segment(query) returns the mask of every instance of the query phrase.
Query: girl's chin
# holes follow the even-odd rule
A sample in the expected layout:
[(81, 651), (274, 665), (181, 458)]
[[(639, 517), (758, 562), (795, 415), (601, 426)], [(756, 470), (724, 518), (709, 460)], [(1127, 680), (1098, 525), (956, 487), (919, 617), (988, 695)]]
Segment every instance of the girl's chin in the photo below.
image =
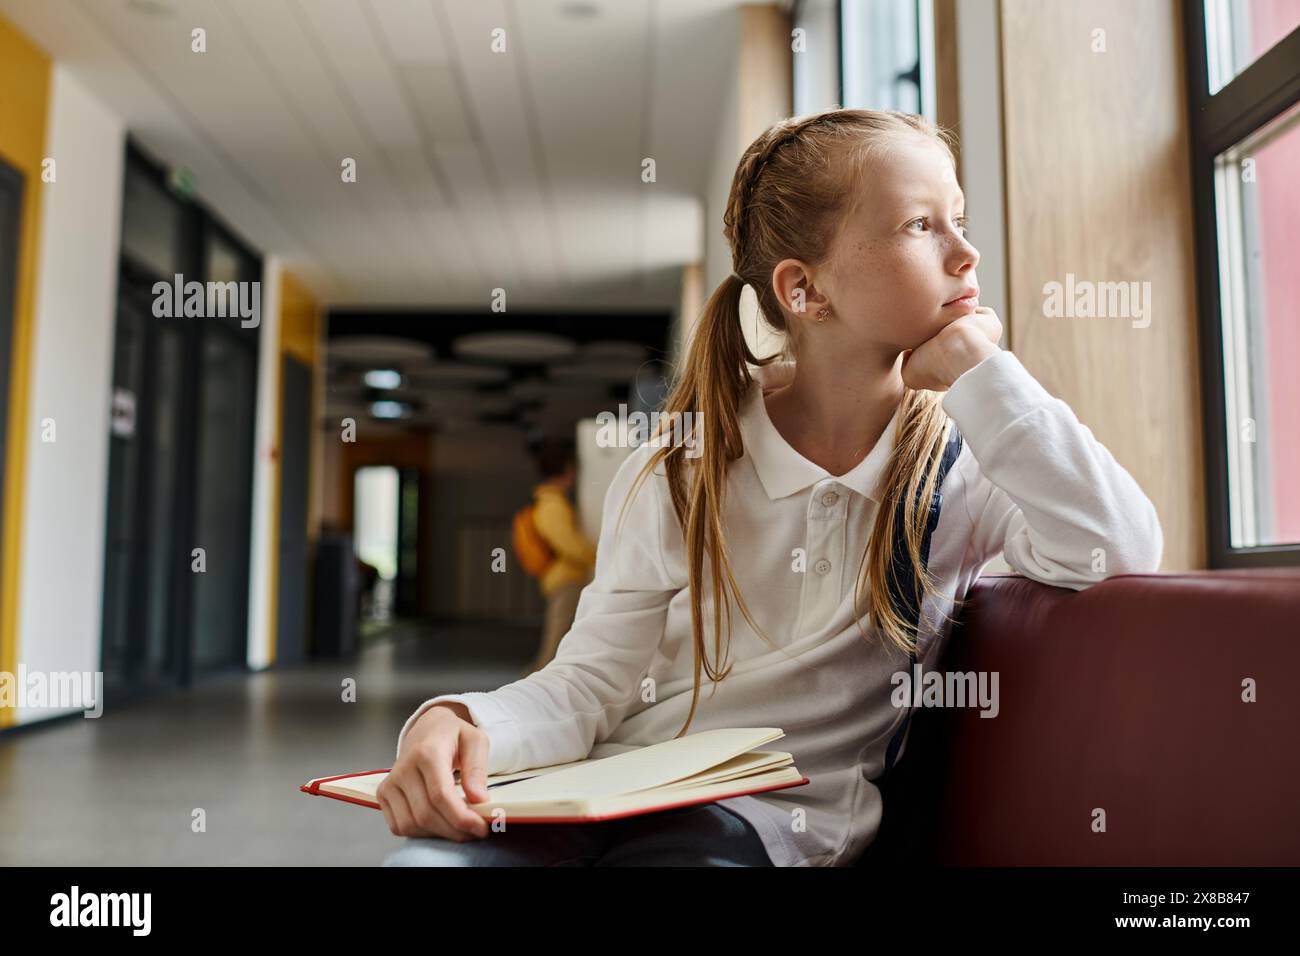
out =
[(960, 316), (955, 314), (950, 316), (941, 316), (926, 323), (924, 330), (915, 334), (909, 344), (904, 345), (904, 349), (916, 349), (933, 338)]
[(960, 305), (962, 306), (943, 306), (939, 312), (931, 321), (931, 336), (936, 335), (948, 326), (974, 312), (974, 306)]

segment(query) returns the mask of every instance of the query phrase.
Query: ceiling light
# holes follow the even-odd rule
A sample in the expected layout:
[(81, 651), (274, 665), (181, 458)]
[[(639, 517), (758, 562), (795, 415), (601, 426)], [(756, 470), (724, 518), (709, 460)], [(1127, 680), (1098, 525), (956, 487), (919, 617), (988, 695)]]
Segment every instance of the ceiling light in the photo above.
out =
[(399, 387), (402, 381), (401, 373), (393, 369), (374, 369), (365, 373), (364, 380), (365, 384), (372, 388), (389, 390)]
[(562, 15), (577, 19), (589, 19), (598, 16), (599, 8), (593, 3), (582, 0), (573, 0), (560, 5), (560, 11)]
[(327, 356), (333, 362), (341, 361), (362, 364), (398, 364), (428, 362), (433, 358), (434, 350), (428, 343), (407, 338), (384, 336), (348, 336), (330, 339), (327, 345)]
[(597, 360), (585, 359), (571, 364), (552, 366), (549, 370), (550, 380), (558, 382), (598, 382), (602, 383), (621, 382), (629, 382), (636, 378), (642, 363), (635, 360)]
[(523, 331), (503, 331), (466, 334), (458, 337), (452, 343), (453, 349), (459, 357), (482, 360), (538, 364), (571, 357), (577, 352), (577, 344), (570, 338), (550, 333)]
[(467, 384), (483, 384), (503, 381), (509, 378), (509, 371), (505, 368), (448, 361), (438, 361), (405, 368), (407, 376), (414, 383), (422, 387), (439, 386), (453, 386)]
[(596, 340), (584, 344), (581, 349), (582, 356), (586, 359), (614, 359), (636, 361), (644, 359), (650, 350), (646, 345), (637, 342), (621, 340)]
[(158, 0), (127, 0), (127, 6), (134, 12), (151, 16), (171, 16), (174, 12), (171, 6)]

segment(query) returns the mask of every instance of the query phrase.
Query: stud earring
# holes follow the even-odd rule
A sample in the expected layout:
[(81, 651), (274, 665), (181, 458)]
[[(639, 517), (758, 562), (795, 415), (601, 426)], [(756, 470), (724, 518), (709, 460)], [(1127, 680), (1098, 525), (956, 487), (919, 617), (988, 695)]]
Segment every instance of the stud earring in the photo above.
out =
[(817, 322), (824, 322), (829, 315), (830, 314), (829, 309), (822, 307), (824, 308), (819, 309), (817, 315)]

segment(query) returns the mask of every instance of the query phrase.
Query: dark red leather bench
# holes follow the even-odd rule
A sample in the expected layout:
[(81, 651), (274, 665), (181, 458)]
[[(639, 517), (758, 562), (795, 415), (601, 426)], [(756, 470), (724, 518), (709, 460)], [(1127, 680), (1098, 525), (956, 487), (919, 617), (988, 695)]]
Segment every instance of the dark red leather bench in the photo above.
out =
[[(880, 832), (858, 866), (970, 865), (1199, 866), (1300, 865), (1300, 570), (1262, 570), (1114, 576), (1081, 592), (1049, 587), (1015, 575), (991, 575), (978, 580), (953, 631), (940, 671), (999, 671), (999, 716), (981, 719), (978, 708), (917, 708), (905, 753), (883, 785), (884, 815)], [(1256, 682), (1256, 702), (1242, 702), (1246, 679)], [(1094, 809), (1105, 810), (1105, 832), (1093, 832)]]

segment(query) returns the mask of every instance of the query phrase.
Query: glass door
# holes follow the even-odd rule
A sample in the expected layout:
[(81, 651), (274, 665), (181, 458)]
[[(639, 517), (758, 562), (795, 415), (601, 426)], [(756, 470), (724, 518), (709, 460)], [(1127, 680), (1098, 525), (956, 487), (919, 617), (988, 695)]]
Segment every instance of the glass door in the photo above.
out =
[(248, 610), (247, 589), (249, 566), (252, 455), (257, 354), (242, 343), (235, 331), (213, 326), (204, 337), (201, 351), (200, 406), (194, 547), (203, 549), (204, 571), (193, 576), (193, 669), (203, 671), (238, 664), (244, 660)]
[(183, 439), (183, 332), (178, 326), (153, 318), (144, 285), (125, 274), (120, 285), (113, 380), (104, 605), (104, 668), (106, 685), (113, 689), (174, 682), (180, 673), (173, 621), (177, 575), (188, 572), (187, 554), (175, 542), (176, 492)]
[(196, 673), (242, 666), (246, 658), (253, 452), (258, 329), (229, 314), (176, 317), (155, 308), (154, 285), (162, 280), (170, 289), (175, 276), (209, 282), (260, 282), (260, 260), (199, 203), (168, 191), (165, 173), (129, 144), (124, 190), (123, 228), (113, 390), (104, 597), (103, 654), (106, 685), (116, 697), (161, 684), (187, 685)]

